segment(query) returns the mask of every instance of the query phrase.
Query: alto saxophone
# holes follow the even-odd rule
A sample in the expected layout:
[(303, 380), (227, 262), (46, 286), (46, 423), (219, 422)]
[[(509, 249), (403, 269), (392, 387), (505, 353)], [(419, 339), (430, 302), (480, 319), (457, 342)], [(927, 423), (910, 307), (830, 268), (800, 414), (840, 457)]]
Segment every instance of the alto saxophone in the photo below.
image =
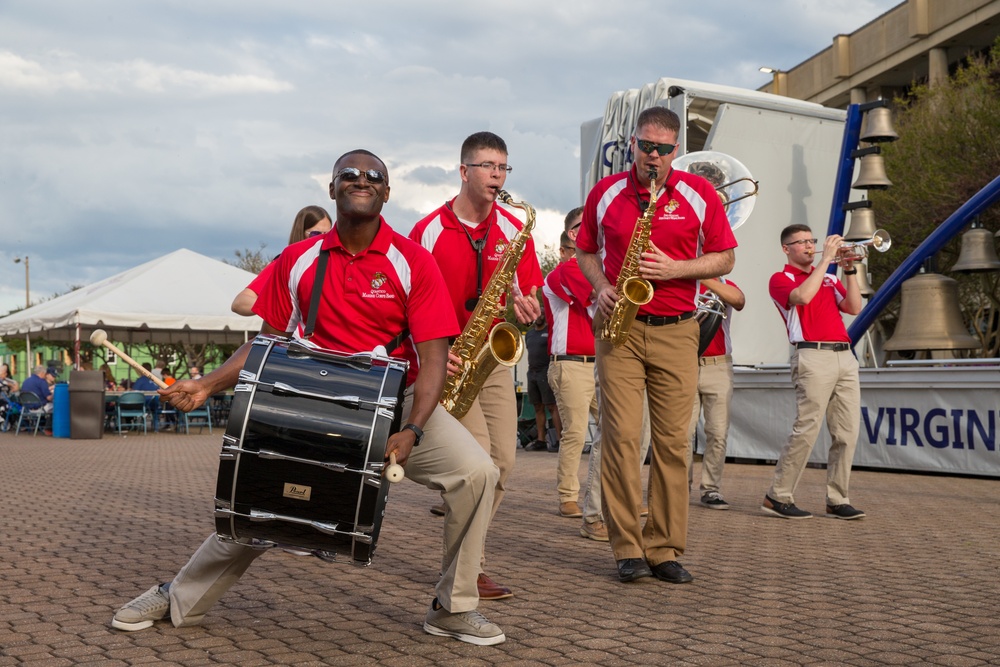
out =
[(526, 223), (510, 242), (501, 261), (489, 281), (464, 329), (451, 347), (451, 352), (462, 360), (459, 373), (447, 377), (440, 402), (450, 414), (459, 420), (466, 415), (488, 376), (498, 363), (509, 367), (515, 365), (523, 355), (524, 345), (521, 331), (511, 323), (501, 322), (490, 330), (495, 319), (502, 316), (501, 298), (513, 281), (515, 273), (535, 223), (535, 210), (525, 202), (514, 202), (506, 191), (501, 190), (497, 197), (505, 204), (523, 209), (526, 213)]
[(653, 296), (653, 284), (639, 275), (640, 262), (642, 253), (648, 250), (653, 216), (655, 212), (658, 195), (656, 184), (656, 170), (650, 170), (650, 198), (647, 208), (637, 220), (616, 284), (618, 299), (609, 318), (605, 321), (600, 332), (600, 338), (611, 343), (615, 347), (620, 347), (628, 338), (631, 327), (640, 306), (649, 302)]

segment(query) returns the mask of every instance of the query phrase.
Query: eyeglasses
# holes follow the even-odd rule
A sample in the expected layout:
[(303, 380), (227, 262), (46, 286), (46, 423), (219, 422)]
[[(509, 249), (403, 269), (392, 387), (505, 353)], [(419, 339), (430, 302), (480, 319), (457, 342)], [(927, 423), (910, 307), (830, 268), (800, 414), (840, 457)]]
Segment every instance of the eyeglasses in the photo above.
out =
[(481, 162), (483, 163), (465, 164), (466, 167), (478, 167), (490, 171), (491, 173), (498, 170), (502, 172), (511, 173), (513, 168), (506, 164), (498, 164), (490, 162)]
[(386, 180), (385, 174), (382, 171), (371, 169), (363, 171), (357, 168), (351, 167), (341, 169), (335, 176), (334, 181), (338, 178), (348, 182), (357, 182), (363, 174), (369, 184), (383, 184)]
[(324, 234), (325, 232), (315, 230), (307, 232), (307, 238), (311, 238)]
[(801, 245), (805, 245), (809, 244), (814, 246), (818, 243), (818, 239), (813, 238), (811, 239), (801, 239), (783, 244), (787, 246)]
[(637, 147), (643, 152), (647, 154), (651, 154), (655, 151), (660, 156), (665, 156), (673, 152), (676, 148), (676, 144), (671, 144), (667, 143), (659, 144), (649, 141), (636, 138)]

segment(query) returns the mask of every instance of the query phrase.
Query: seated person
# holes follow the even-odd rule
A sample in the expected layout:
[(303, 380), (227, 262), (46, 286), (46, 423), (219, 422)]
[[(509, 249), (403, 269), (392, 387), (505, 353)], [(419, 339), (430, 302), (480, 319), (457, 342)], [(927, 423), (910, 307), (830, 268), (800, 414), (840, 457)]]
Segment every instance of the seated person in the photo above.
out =
[[(145, 401), (147, 409), (152, 415), (152, 424), (154, 432), (159, 432), (159, 419), (161, 411), (161, 406), (159, 397), (156, 393), (146, 396)], [(141, 376), (133, 382), (132, 387), (133, 391), (150, 392), (154, 392), (159, 388), (154, 381), (145, 376)], [(152, 368), (149, 362), (144, 362), (142, 365), (147, 371), (152, 372)]]
[(54, 382), (55, 370), (38, 364), (34, 369), (33, 374), (26, 379), (21, 388), (21, 392), (32, 392), (42, 400), (40, 405), (21, 404), (27, 409), (36, 409), (41, 406), (46, 414), (41, 421), (40, 425), (46, 435), (51, 435), (50, 428), (47, 415), (51, 413), (53, 408), (53, 394), (49, 382), (49, 378)]

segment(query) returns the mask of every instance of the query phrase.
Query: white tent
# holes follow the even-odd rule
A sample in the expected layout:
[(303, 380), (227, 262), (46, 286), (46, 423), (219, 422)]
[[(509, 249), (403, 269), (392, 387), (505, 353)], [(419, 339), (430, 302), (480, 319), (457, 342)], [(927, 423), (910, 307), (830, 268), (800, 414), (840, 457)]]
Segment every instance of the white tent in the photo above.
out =
[(172, 342), (240, 344), (260, 330), (261, 318), (239, 316), (230, 310), (232, 300), (256, 276), (239, 268), (185, 249), (181, 249), (114, 276), (0, 319), (0, 337), (29, 336), (34, 338), (57, 341), (88, 340), (94, 329), (104, 329), (108, 334), (109, 340), (118, 344), (168, 343)]

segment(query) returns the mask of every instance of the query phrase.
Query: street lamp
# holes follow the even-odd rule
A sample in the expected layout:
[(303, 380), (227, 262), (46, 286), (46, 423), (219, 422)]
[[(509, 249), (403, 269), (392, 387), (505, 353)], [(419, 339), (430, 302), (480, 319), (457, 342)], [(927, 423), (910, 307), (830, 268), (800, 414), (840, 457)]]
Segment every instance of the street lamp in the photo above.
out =
[(771, 93), (779, 95), (787, 95), (787, 72), (779, 69), (766, 66), (759, 67), (759, 71), (763, 73), (772, 75), (772, 80)]
[[(25, 268), (25, 283), (26, 295), (25, 308), (30, 307), (30, 278), (29, 257), (26, 255), (23, 260)], [(22, 259), (19, 257), (14, 257), (14, 263), (21, 263)]]
[[(25, 268), (25, 285), (26, 295), (25, 308), (30, 308), (30, 279), (29, 256), (26, 255), (23, 260)], [(25, 378), (31, 374), (32, 370), (30, 335), (26, 333), (26, 373)], [(20, 257), (15, 257), (14, 263), (19, 263), (22, 261)]]

